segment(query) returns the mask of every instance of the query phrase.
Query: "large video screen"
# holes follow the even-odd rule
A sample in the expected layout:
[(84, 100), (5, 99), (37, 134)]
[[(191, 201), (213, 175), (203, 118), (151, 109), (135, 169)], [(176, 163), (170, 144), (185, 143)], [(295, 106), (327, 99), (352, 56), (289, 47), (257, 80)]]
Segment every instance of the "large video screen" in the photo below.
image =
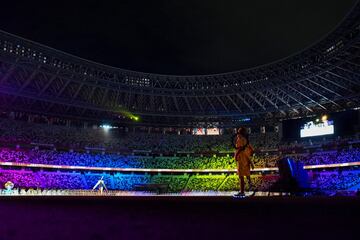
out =
[(193, 135), (205, 135), (206, 134), (205, 129), (205, 128), (194, 128), (193, 131)]
[(192, 130), (193, 135), (220, 135), (220, 129), (218, 128), (193, 128), (193, 132)]
[(301, 138), (318, 136), (334, 134), (334, 124), (332, 120), (322, 120), (316, 119), (318, 120), (306, 122), (301, 128), (300, 131), (300, 136)]
[[(327, 134), (323, 137), (344, 136), (351, 135), (358, 131), (358, 127), (360, 126), (360, 112), (357, 110), (348, 110), (348, 111), (329, 113), (325, 115), (316, 115), (309, 117), (293, 119), (285, 120), (282, 122), (280, 131), (282, 136), (282, 139), (286, 141), (291, 141), (300, 139), (308, 137), (322, 138), (322, 134)], [(325, 119), (329, 122), (324, 123)], [(303, 128), (303, 134), (300, 133)], [(314, 124), (310, 124), (311, 121)]]
[(219, 128), (207, 128), (207, 135), (219, 135), (220, 133), (220, 132)]

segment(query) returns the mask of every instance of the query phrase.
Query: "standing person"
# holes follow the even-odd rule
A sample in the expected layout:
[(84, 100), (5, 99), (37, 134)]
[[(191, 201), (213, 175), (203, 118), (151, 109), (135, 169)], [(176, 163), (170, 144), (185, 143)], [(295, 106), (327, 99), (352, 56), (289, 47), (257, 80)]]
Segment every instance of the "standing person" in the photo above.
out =
[(245, 128), (244, 127), (240, 127), (237, 131), (236, 135), (233, 138), (233, 142), (235, 149), (235, 153), (234, 157), (236, 162), (237, 162), (237, 173), (239, 177), (240, 183), (240, 192), (234, 195), (236, 197), (245, 197), (245, 176), (247, 179), (249, 184), (250, 190), (252, 187), (252, 185), (250, 177), (250, 168), (254, 169), (254, 166), (251, 160), (251, 156), (252, 156), (254, 151), (252, 146), (250, 145), (249, 140), (249, 136)]

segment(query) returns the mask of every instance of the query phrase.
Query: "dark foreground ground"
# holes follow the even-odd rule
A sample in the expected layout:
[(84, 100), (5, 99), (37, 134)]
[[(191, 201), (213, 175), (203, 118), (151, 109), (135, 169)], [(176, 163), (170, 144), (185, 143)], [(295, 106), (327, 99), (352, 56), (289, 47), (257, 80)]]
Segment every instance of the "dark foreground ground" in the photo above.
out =
[(188, 197), (184, 198), (176, 197), (164, 197), (160, 198), (152, 197), (105, 197), (1, 197), (0, 202), (0, 240), (25, 239), (89, 239), (93, 240), (110, 239), (246, 239), (360, 239), (360, 198), (350, 197), (315, 198), (269, 197), (259, 197), (235, 200), (230, 197)]

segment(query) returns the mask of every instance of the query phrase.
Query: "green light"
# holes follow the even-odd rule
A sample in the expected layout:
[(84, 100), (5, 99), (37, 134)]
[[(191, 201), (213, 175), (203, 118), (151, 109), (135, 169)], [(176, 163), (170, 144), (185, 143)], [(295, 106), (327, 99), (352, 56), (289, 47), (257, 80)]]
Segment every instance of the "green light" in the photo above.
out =
[(113, 111), (117, 113), (122, 115), (122, 116), (130, 119), (135, 121), (139, 121), (141, 120), (140, 117), (135, 115), (125, 108), (121, 106), (119, 106), (113, 109)]
[(139, 116), (137, 116), (131, 115), (130, 118), (131, 120), (138, 121), (140, 120)]

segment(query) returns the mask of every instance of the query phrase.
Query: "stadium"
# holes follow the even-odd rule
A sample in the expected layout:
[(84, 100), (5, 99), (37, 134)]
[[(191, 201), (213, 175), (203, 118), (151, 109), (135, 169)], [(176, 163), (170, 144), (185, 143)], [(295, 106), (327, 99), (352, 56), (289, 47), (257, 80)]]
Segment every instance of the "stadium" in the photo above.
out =
[[(282, 238), (299, 231), (295, 238), (304, 238), (309, 234), (320, 237), (355, 237), (349, 228), (357, 226), (351, 217), (359, 212), (360, 175), (360, 5), (357, 1), (330, 33), (300, 51), (275, 61), (246, 69), (220, 73), (189, 75), (157, 74), (119, 68), (78, 57), (7, 31), (0, 31), (0, 194), (3, 225), (0, 232), (4, 239), (21, 239), (28, 233), (39, 239), (61, 239), (68, 237), (79, 239), (147, 238), (151, 239), (237, 237), (236, 221), (244, 227), (243, 237), (265, 237), (277, 227)], [(239, 127), (245, 128), (255, 152), (252, 156), (251, 185), (246, 181), (244, 199), (233, 198), (240, 186), (233, 137)], [(24, 232), (18, 231), (19, 223), (24, 225)], [(306, 227), (312, 231), (300, 232)], [(256, 227), (249, 222), (258, 222)]]

